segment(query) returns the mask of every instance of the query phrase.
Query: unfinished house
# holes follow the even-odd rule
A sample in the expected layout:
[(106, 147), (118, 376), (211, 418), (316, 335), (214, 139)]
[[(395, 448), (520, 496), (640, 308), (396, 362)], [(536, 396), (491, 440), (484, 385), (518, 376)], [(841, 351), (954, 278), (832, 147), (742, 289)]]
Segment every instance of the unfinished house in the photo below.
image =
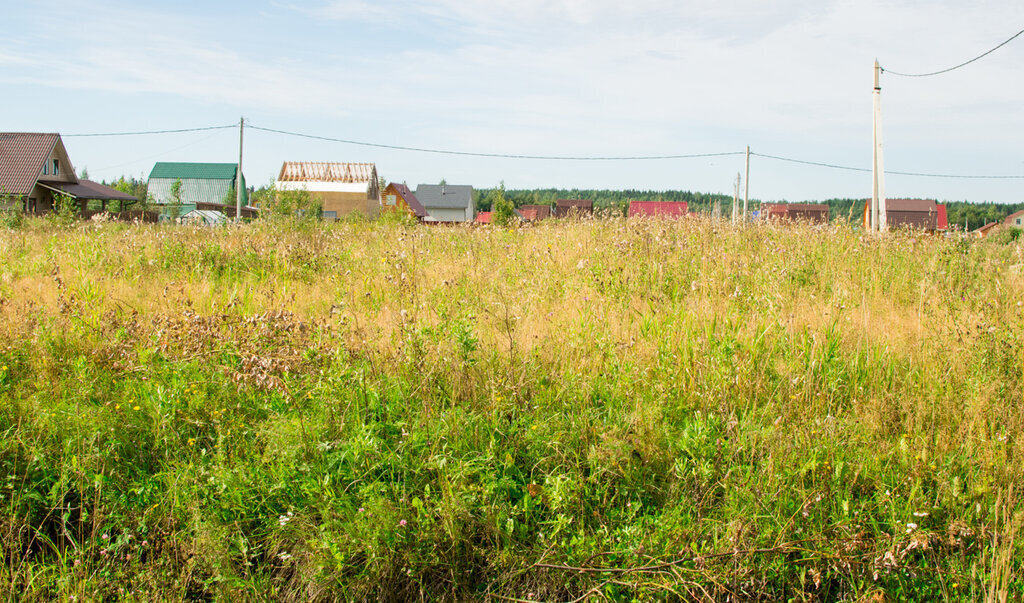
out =
[(320, 202), (324, 221), (332, 221), (353, 213), (361, 213), (371, 218), (378, 218), (380, 211), (380, 188), (375, 163), (307, 162), (284, 162), (274, 187), (278, 191), (307, 191), (313, 199)]

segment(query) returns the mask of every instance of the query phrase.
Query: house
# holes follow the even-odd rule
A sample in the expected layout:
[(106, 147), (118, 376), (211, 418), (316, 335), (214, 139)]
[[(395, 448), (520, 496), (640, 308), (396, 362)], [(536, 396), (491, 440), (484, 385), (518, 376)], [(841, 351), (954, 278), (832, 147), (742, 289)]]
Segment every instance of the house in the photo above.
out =
[(42, 213), (55, 210), (55, 199), (62, 195), (71, 198), (78, 205), (80, 212), (86, 212), (90, 201), (99, 201), (105, 211), (108, 201), (129, 202), (138, 201), (135, 197), (98, 183), (77, 177), (74, 168), (59, 133), (20, 133), (6, 132), (0, 134), (0, 208), (21, 210), (27, 213)]
[(828, 223), (830, 215), (830, 207), (826, 204), (796, 203), (761, 203), (759, 218), (767, 220), (799, 221), (813, 223)]
[(473, 201), (472, 186), (468, 185), (451, 185), (445, 184), (435, 185), (419, 184), (415, 193), (416, 197), (428, 212), (428, 218), (424, 221), (433, 222), (450, 223), (473, 222), (475, 217)]
[(1008, 226), (1020, 228), (1024, 228), (1024, 210), (1021, 210), (1009, 215), (1004, 221), (1003, 225)]
[(374, 163), (302, 162), (284, 162), (275, 183), (276, 191), (308, 191), (312, 198), (320, 202), (323, 220), (331, 221), (353, 213), (362, 213), (371, 218), (378, 218), (380, 210), (380, 187), (376, 168)]
[(972, 234), (980, 238), (983, 238), (988, 236), (1001, 225), (999, 222), (990, 222), (980, 227), (972, 232)]
[[(939, 230), (941, 226), (947, 226), (945, 217), (946, 209), (944, 205), (938, 204), (935, 200), (919, 199), (886, 199), (886, 225), (888, 229), (906, 228), (923, 230), (931, 232)], [(871, 202), (869, 199), (865, 204), (863, 225), (865, 229), (870, 229), (870, 208)]]
[(396, 209), (400, 209), (409, 212), (418, 219), (422, 220), (428, 217), (428, 213), (412, 191), (405, 184), (393, 183), (389, 183), (382, 193), (382, 200), (381, 207), (383, 211), (388, 211)]
[(639, 201), (630, 201), (627, 215), (630, 217), (657, 217), (674, 218), (687, 216), (688, 211), (688, 202)]
[(520, 212), (524, 220), (529, 222), (533, 222), (545, 219), (550, 218), (552, 214), (550, 205), (524, 205), (520, 208)]
[[(197, 209), (219, 211), (234, 218), (236, 207), (236, 197), (234, 193), (238, 171), (238, 164), (226, 163), (157, 162), (149, 177), (147, 190), (152, 202), (163, 207), (163, 216), (170, 216), (171, 206), (177, 205), (176, 211), (179, 217)], [(242, 193), (243, 217), (255, 217), (257, 210), (248, 206), (248, 191), (245, 186), (245, 179), (243, 174), (242, 179)], [(180, 188), (176, 185), (180, 181)]]
[(489, 211), (484, 212), (477, 212), (474, 222), (478, 224), (492, 224), (492, 216), (493, 212)]
[(557, 219), (571, 216), (588, 216), (593, 214), (593, 201), (581, 199), (556, 199), (554, 215)]

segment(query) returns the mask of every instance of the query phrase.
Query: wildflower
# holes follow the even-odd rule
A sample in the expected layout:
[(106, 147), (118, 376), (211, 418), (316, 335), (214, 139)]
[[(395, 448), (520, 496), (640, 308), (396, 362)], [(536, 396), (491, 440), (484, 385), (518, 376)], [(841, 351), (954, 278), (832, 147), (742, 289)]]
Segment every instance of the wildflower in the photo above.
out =
[(906, 526), (907, 526), (906, 531), (908, 534), (912, 532), (918, 528), (918, 525), (915, 523), (907, 523)]
[(360, 507), (358, 510), (359, 513), (364, 513), (365, 511), (364, 507)]
[(139, 405), (136, 405), (132, 407), (134, 411), (138, 411), (140, 410), (140, 406)]
[(399, 526), (403, 527), (407, 525), (407, 521), (404, 519), (403, 519), (399, 521)]
[(145, 546), (148, 545), (148, 540), (144, 540), (141, 542), (141, 546)]
[(81, 564), (81, 560), (79, 559), (75, 559), (73, 565), (75, 567), (77, 567)]
[(109, 535), (105, 533), (100, 537), (104, 540), (107, 540), (109, 537)]
[(930, 513), (926, 512), (915, 512), (912, 514), (916, 517), (928, 517)]

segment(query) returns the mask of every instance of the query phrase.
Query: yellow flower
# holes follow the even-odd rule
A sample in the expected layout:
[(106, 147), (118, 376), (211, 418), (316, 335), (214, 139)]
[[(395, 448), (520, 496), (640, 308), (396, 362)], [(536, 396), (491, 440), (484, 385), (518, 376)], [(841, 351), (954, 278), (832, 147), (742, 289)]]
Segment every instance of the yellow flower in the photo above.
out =
[(114, 410), (119, 410), (120, 408), (120, 404), (116, 404), (114, 408), (116, 409)]
[(195, 443), (195, 438), (189, 438), (188, 440), (188, 444), (189, 446), (193, 446)]
[(132, 407), (134, 411), (138, 411), (140, 410), (140, 406), (136, 405)]

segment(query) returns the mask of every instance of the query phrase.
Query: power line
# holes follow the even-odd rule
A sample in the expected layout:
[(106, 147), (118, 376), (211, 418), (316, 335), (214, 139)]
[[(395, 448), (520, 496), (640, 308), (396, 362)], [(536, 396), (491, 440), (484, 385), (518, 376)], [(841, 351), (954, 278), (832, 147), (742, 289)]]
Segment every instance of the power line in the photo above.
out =
[(62, 134), (61, 137), (108, 137), (149, 135), (179, 133), (195, 132), (233, 128), (238, 127), (238, 124), (231, 124), (231, 125), (179, 129), (147, 131), (104, 133), (91, 133), (69, 134)]
[[(886, 170), (885, 173), (889, 175), (895, 175), (919, 177), (959, 179), (1024, 179), (1024, 175), (961, 175), (915, 172), (896, 171)], [(774, 160), (833, 169), (861, 172), (873, 172), (870, 168), (855, 167), (796, 159), (753, 152), (750, 153), (752, 155)]]
[(515, 159), (570, 161), (619, 161), (642, 160), (663, 160), (718, 157), (743, 155), (744, 151), (695, 154), (635, 156), (556, 156), (513, 154), (472, 152), (392, 145), (350, 140), (287, 131), (256, 126), (246, 123), (247, 127), (256, 130), (310, 139), (370, 147), (404, 151), (473, 157)]
[(1024, 34), (1024, 28), (1003, 42), (980, 55), (969, 60), (952, 67), (938, 71), (928, 73), (912, 74), (902, 73), (889, 70), (883, 67), (882, 71), (893, 75), (905, 77), (927, 77), (947, 73), (963, 67), (972, 63), (992, 53), (1012, 41), (1016, 38)]

